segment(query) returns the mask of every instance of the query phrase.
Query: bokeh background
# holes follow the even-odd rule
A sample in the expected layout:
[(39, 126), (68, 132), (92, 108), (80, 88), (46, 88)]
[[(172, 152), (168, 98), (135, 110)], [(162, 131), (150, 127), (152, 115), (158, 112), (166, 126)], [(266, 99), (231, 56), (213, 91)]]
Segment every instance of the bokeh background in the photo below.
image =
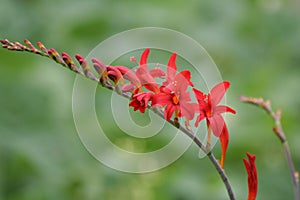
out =
[[(283, 112), (282, 122), (288, 138), (296, 168), (300, 171), (300, 124), (300, 2), (296, 0), (230, 0), (146, 1), (131, 0), (125, 1), (93, 0), (88, 1), (66, 0), (49, 1), (45, 0), (1, 0), (0, 37), (21, 41), (26, 38), (34, 42), (42, 41), (49, 47), (54, 47), (59, 51), (65, 51), (72, 55), (79, 53), (85, 55), (100, 42), (112, 35), (132, 28), (148, 26), (158, 26), (172, 29), (185, 33), (203, 45), (216, 63), (225, 80), (229, 80), (232, 84), (227, 96), (228, 104), (237, 110), (236, 117), (230, 117), (230, 143), (226, 164), (226, 170), (238, 199), (247, 199), (247, 179), (242, 159), (247, 151), (257, 155), (257, 165), (259, 176), (259, 186), (258, 199), (293, 199), (292, 184), (283, 149), (271, 129), (273, 122), (262, 110), (239, 102), (238, 96), (242, 94), (270, 99), (274, 108), (281, 108)], [(41, 57), (24, 53), (18, 53), (0, 49), (0, 200), (56, 199), (88, 200), (101, 199), (160, 200), (228, 199), (225, 189), (212, 165), (207, 158), (197, 160), (198, 152), (194, 145), (175, 163), (159, 171), (146, 174), (129, 174), (116, 171), (103, 165), (91, 156), (81, 142), (75, 128), (72, 115), (72, 89), (75, 75), (51, 61)], [(136, 139), (124, 137), (113, 124), (108, 128), (113, 136), (111, 138), (116, 144), (134, 146), (145, 150), (160, 146), (164, 142), (159, 140), (147, 141), (142, 139), (138, 144)], [(98, 94), (97, 102), (105, 107), (108, 102)], [(107, 90), (99, 89), (99, 93), (110, 94)], [(218, 157), (220, 151), (218, 146), (214, 151)]]

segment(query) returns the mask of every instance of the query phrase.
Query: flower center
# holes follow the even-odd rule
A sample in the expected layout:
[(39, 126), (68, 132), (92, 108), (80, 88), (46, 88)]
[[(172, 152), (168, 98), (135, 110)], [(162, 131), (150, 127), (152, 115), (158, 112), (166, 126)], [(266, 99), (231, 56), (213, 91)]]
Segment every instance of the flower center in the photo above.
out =
[(213, 116), (213, 113), (212, 108), (210, 95), (209, 94), (206, 100), (207, 102), (206, 117), (209, 118)]
[(206, 112), (206, 117), (208, 118), (212, 117), (212, 113), (211, 109), (208, 109)]
[(175, 105), (179, 104), (179, 97), (176, 95), (175, 94), (172, 98), (173, 102)]

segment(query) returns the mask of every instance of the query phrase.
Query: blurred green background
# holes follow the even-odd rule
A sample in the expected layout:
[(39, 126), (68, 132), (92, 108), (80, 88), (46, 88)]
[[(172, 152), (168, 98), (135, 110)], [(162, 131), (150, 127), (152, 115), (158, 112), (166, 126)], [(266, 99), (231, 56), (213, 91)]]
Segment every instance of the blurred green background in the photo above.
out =
[[(283, 150), (271, 129), (272, 121), (262, 110), (239, 102), (238, 96), (242, 94), (270, 99), (274, 108), (281, 108), (283, 112), (282, 122), (288, 138), (296, 168), (300, 171), (300, 124), (300, 2), (296, 0), (233, 0), (143, 1), (134, 0), (122, 1), (96, 0), (84, 1), (75, 0), (71, 1), (65, 0), (50, 1), (44, 0), (1, 0), (0, 37), (21, 41), (26, 38), (34, 42), (42, 41), (49, 47), (54, 47), (59, 51), (65, 51), (72, 55), (79, 53), (85, 55), (100, 42), (112, 35), (132, 28), (148, 26), (156, 26), (168, 28), (183, 32), (196, 40), (205, 47), (216, 63), (224, 79), (231, 81), (232, 85), (227, 96), (229, 105), (237, 110), (236, 116), (229, 118), (230, 142), (226, 164), (226, 170), (238, 199), (247, 199), (247, 179), (242, 159), (247, 151), (257, 155), (257, 165), (259, 176), (259, 186), (258, 199), (293, 199), (293, 193), (291, 180)], [(75, 75), (47, 59), (24, 53), (10, 52), (1, 48), (0, 53), (0, 200), (65, 199), (105, 199), (159, 200), (228, 199), (225, 189), (217, 173), (208, 159), (197, 159), (197, 149), (194, 145), (175, 163), (157, 172), (137, 175), (118, 172), (103, 165), (91, 156), (80, 141), (75, 128), (72, 115), (72, 89)], [(144, 139), (140, 144), (146, 150), (160, 145), (160, 141), (155, 140), (147, 143)], [(107, 90), (99, 89), (97, 100), (99, 104), (106, 106), (107, 102), (101, 99), (101, 93), (110, 94)], [(111, 134), (122, 135), (114, 125), (110, 127)], [(220, 151), (218, 146), (214, 151), (219, 158)], [(130, 137), (126, 137), (126, 142), (130, 141)]]

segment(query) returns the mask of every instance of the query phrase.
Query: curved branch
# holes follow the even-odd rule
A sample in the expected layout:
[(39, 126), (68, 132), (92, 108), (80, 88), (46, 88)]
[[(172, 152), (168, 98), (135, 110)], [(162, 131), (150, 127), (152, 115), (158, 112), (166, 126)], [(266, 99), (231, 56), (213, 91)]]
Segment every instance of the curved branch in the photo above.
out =
[(287, 140), (281, 124), (281, 115), (282, 111), (278, 110), (275, 112), (272, 110), (270, 101), (269, 100), (265, 101), (261, 98), (254, 98), (242, 96), (241, 95), (240, 100), (243, 102), (251, 104), (258, 106), (262, 108), (271, 116), (274, 121), (275, 125), (273, 128), (273, 130), (276, 135), (280, 140), (280, 141), (283, 146), (288, 164), (290, 173), (292, 178), (294, 191), (294, 198), (295, 200), (299, 200), (299, 172), (295, 170), (294, 164), (292, 158), (291, 153), (289, 149), (288, 141)]

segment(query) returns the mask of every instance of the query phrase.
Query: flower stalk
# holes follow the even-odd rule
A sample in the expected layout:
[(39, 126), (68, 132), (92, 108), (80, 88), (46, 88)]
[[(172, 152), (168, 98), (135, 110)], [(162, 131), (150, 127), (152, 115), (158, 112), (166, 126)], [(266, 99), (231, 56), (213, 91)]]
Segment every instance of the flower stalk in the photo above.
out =
[(262, 108), (270, 115), (276, 125), (272, 128), (275, 134), (279, 139), (284, 149), (286, 158), (288, 163), (290, 173), (292, 178), (293, 184), (294, 194), (294, 198), (295, 200), (299, 200), (299, 172), (295, 170), (294, 164), (292, 158), (291, 153), (289, 149), (288, 141), (287, 140), (281, 124), (281, 117), (282, 111), (280, 110), (276, 110), (278, 111), (274, 112), (271, 106), (271, 104), (269, 100), (265, 101), (261, 98), (255, 98), (243, 96), (241, 96), (240, 99), (243, 102), (251, 104)]

